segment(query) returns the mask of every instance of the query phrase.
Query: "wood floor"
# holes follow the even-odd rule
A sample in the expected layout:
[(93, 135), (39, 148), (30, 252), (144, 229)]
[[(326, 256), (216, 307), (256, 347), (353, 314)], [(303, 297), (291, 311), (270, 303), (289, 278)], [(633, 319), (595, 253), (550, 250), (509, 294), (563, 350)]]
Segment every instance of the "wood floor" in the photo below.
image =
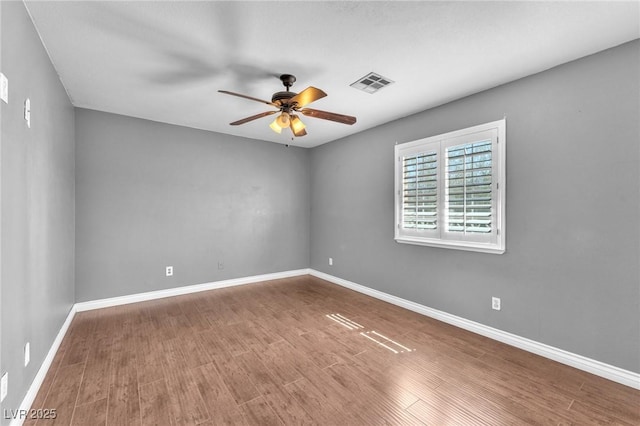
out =
[[(113, 425), (316, 424), (335, 425), (425, 424), (429, 425), (572, 424), (640, 424), (640, 392), (351, 291), (310, 276), (303, 276), (79, 313), (75, 317), (31, 409), (57, 409), (56, 420), (38, 420), (36, 424)], [(37, 421), (27, 420), (24, 425), (33, 426)]]

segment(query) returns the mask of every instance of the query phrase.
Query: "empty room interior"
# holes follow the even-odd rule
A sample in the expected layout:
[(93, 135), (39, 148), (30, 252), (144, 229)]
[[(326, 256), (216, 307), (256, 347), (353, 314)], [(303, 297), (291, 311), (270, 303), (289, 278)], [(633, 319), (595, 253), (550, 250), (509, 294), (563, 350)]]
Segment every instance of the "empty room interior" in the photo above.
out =
[(0, 324), (1, 425), (299, 425), (640, 424), (640, 2), (315, 1), (0, 1)]

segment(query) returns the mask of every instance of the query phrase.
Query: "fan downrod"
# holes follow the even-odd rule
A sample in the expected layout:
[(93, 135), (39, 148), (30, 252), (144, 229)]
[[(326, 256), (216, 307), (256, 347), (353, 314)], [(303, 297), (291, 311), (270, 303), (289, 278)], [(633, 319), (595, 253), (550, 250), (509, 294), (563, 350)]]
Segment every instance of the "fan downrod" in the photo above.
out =
[(289, 89), (293, 84), (296, 80), (296, 76), (289, 74), (283, 74), (279, 77), (283, 84), (287, 89), (287, 92)]

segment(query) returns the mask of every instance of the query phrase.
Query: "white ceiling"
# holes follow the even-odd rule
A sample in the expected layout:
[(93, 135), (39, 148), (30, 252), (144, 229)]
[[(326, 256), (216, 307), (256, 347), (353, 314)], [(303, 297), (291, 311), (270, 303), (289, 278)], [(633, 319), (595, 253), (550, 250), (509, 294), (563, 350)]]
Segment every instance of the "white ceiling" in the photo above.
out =
[[(549, 68), (640, 37), (640, 2), (386, 2), (285, 2), (279, 1), (187, 2), (143, 1), (108, 2), (26, 1), (27, 7), (55, 66), (75, 106), (252, 138), (309, 147), (319, 145)], [(283, 73), (295, 74), (298, 80), (291, 90), (299, 91), (310, 85), (323, 89), (329, 96), (309, 105), (313, 108), (357, 116), (358, 122), (351, 126), (303, 116), (309, 135), (292, 141), (288, 130), (279, 135), (268, 129), (273, 115), (241, 126), (229, 126), (230, 122), (271, 109), (268, 105), (217, 93), (219, 88), (269, 100), (273, 92), (285, 90), (277, 76)], [(348, 85), (372, 70), (396, 82), (373, 95), (359, 91)]]

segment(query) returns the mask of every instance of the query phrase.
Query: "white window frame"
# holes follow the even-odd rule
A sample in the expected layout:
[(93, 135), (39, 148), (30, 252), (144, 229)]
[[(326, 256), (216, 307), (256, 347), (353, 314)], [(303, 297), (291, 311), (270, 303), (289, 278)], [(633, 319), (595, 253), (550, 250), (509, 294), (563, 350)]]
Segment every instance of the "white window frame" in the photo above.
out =
[[(506, 185), (506, 119), (495, 121), (447, 133), (396, 145), (394, 150), (395, 166), (395, 239), (398, 243), (403, 243), (497, 254), (504, 254), (506, 237), (505, 205)], [(445, 222), (447, 213), (446, 204), (445, 172), (446, 148), (488, 139), (492, 141), (491, 157), (492, 195), (492, 231), (487, 234), (463, 234), (445, 231)], [(403, 159), (420, 154), (437, 152), (437, 229), (422, 230), (403, 228)]]

